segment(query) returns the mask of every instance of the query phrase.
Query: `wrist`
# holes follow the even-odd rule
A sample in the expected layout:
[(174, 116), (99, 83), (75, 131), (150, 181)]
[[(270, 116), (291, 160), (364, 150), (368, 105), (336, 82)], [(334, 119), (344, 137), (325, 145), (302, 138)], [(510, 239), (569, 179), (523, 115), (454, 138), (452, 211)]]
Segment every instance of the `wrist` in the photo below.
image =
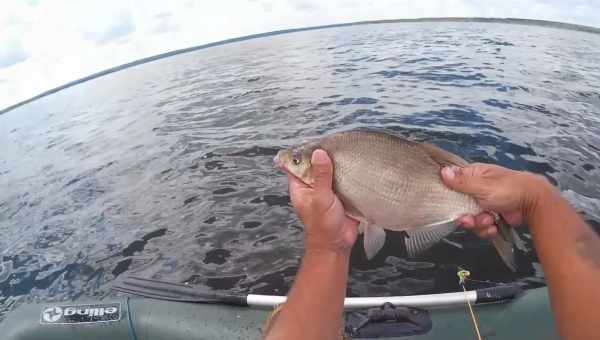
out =
[(341, 242), (330, 241), (326, 241), (322, 239), (314, 239), (307, 236), (304, 242), (305, 255), (329, 256), (334, 255), (338, 255), (349, 256), (351, 252), (352, 247), (346, 245)]
[(526, 183), (528, 184), (523, 186), (525, 190), (525, 198), (522, 203), (523, 216), (525, 220), (530, 227), (533, 225), (537, 215), (543, 212), (556, 198), (560, 196), (552, 184), (549, 183), (547, 179), (541, 176), (530, 173), (524, 173)]
[(345, 257), (350, 258), (351, 249), (324, 248), (307, 247), (304, 251), (304, 256), (317, 257), (326, 257), (331, 258), (338, 257), (343, 258)]
[(345, 272), (348, 270), (350, 259), (350, 252), (341, 252), (336, 250), (322, 249), (305, 249), (305, 251), (302, 260), (302, 267), (308, 267), (319, 268), (319, 270), (327, 271), (327, 272), (340, 270)]

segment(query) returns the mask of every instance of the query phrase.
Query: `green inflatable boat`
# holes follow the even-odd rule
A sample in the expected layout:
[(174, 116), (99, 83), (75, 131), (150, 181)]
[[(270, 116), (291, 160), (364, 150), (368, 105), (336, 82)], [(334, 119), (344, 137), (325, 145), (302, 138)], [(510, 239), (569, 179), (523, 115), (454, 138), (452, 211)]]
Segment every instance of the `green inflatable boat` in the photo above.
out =
[[(24, 305), (10, 313), (0, 325), (0, 336), (2, 340), (108, 340), (155, 340), (162, 339), (177, 340), (200, 339), (259, 339), (266, 320), (275, 306), (285, 302), (285, 296), (250, 295), (240, 296), (209, 294), (198, 291), (191, 286), (133, 277), (128, 277), (115, 285), (113, 289), (135, 295), (109, 300), (67, 303), (69, 302)], [(524, 291), (517, 285), (501, 285), (497, 287), (440, 294), (408, 296), (345, 298), (345, 332), (347, 338), (396, 339), (477, 339), (475, 329), (467, 303), (472, 306), (482, 339), (558, 339), (553, 322), (546, 288), (538, 288)]]

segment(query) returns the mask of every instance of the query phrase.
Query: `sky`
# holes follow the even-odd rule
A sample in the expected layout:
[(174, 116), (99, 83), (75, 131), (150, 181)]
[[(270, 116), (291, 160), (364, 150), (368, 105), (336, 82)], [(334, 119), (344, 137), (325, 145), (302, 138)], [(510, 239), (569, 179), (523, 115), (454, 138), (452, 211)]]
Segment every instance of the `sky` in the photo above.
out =
[(346, 0), (186, 0), (182, 1), (146, 0), (110, 0), (92, 1), (64, 0), (3, 0), (0, 15), (0, 109), (4, 108), (55, 87), (105, 69), (142, 58), (174, 50), (240, 36), (283, 29), (368, 20), (450, 16), (469, 17), (512, 17), (558, 21), (600, 27), (600, 0)]

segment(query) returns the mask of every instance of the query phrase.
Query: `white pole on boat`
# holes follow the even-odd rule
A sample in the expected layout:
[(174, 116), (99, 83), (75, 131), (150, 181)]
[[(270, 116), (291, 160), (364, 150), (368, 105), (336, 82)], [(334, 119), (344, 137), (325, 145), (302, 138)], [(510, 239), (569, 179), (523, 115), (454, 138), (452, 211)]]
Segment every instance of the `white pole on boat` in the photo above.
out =
[[(354, 297), (344, 298), (344, 309), (356, 309), (374, 307), (378, 307), (388, 302), (398, 306), (425, 307), (436, 307), (447, 306), (464, 305), (467, 300), (474, 304), (477, 300), (477, 292), (474, 290), (465, 292), (459, 292), (436, 294), (405, 296), (373, 297)], [(286, 296), (259, 295), (249, 294), (247, 297), (247, 305), (254, 307), (273, 307), (282, 304), (286, 301)]]
[[(227, 305), (246, 306), (261, 308), (269, 308), (283, 304), (286, 300), (286, 296), (248, 294), (250, 295), (237, 295), (212, 293), (197, 289), (189, 285), (130, 276), (113, 285), (112, 289), (123, 292), (140, 296), (165, 300), (196, 303), (215, 303)], [(437, 307), (463, 305), (468, 302), (474, 304), (507, 302), (519, 296), (523, 291), (519, 285), (501, 284), (497, 286), (474, 290), (437, 294), (402, 296), (366, 297), (355, 297), (345, 298), (344, 303), (345, 309), (354, 309), (379, 307), (388, 302), (398, 306), (425, 307)]]

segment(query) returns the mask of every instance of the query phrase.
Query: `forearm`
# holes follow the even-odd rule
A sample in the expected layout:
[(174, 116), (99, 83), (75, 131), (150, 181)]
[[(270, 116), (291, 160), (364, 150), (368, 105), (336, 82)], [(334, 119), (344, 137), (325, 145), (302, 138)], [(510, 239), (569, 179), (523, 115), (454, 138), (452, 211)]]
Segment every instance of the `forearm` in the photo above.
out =
[(342, 323), (343, 302), (345, 296), (349, 263), (349, 254), (331, 251), (312, 252), (308, 250), (304, 257), (299, 271), (285, 303), (279, 315), (266, 336), (268, 340), (279, 339), (293, 340), (295, 339), (328, 340), (337, 339)]
[(551, 298), (551, 302), (559, 331), (562, 337), (566, 339), (585, 339), (600, 338), (600, 328), (597, 324), (597, 309), (600, 304), (600, 291), (597, 287), (600, 283), (600, 239), (594, 231), (588, 226), (559, 194), (556, 190), (545, 183), (531, 212), (528, 221), (536, 249), (543, 267)]

